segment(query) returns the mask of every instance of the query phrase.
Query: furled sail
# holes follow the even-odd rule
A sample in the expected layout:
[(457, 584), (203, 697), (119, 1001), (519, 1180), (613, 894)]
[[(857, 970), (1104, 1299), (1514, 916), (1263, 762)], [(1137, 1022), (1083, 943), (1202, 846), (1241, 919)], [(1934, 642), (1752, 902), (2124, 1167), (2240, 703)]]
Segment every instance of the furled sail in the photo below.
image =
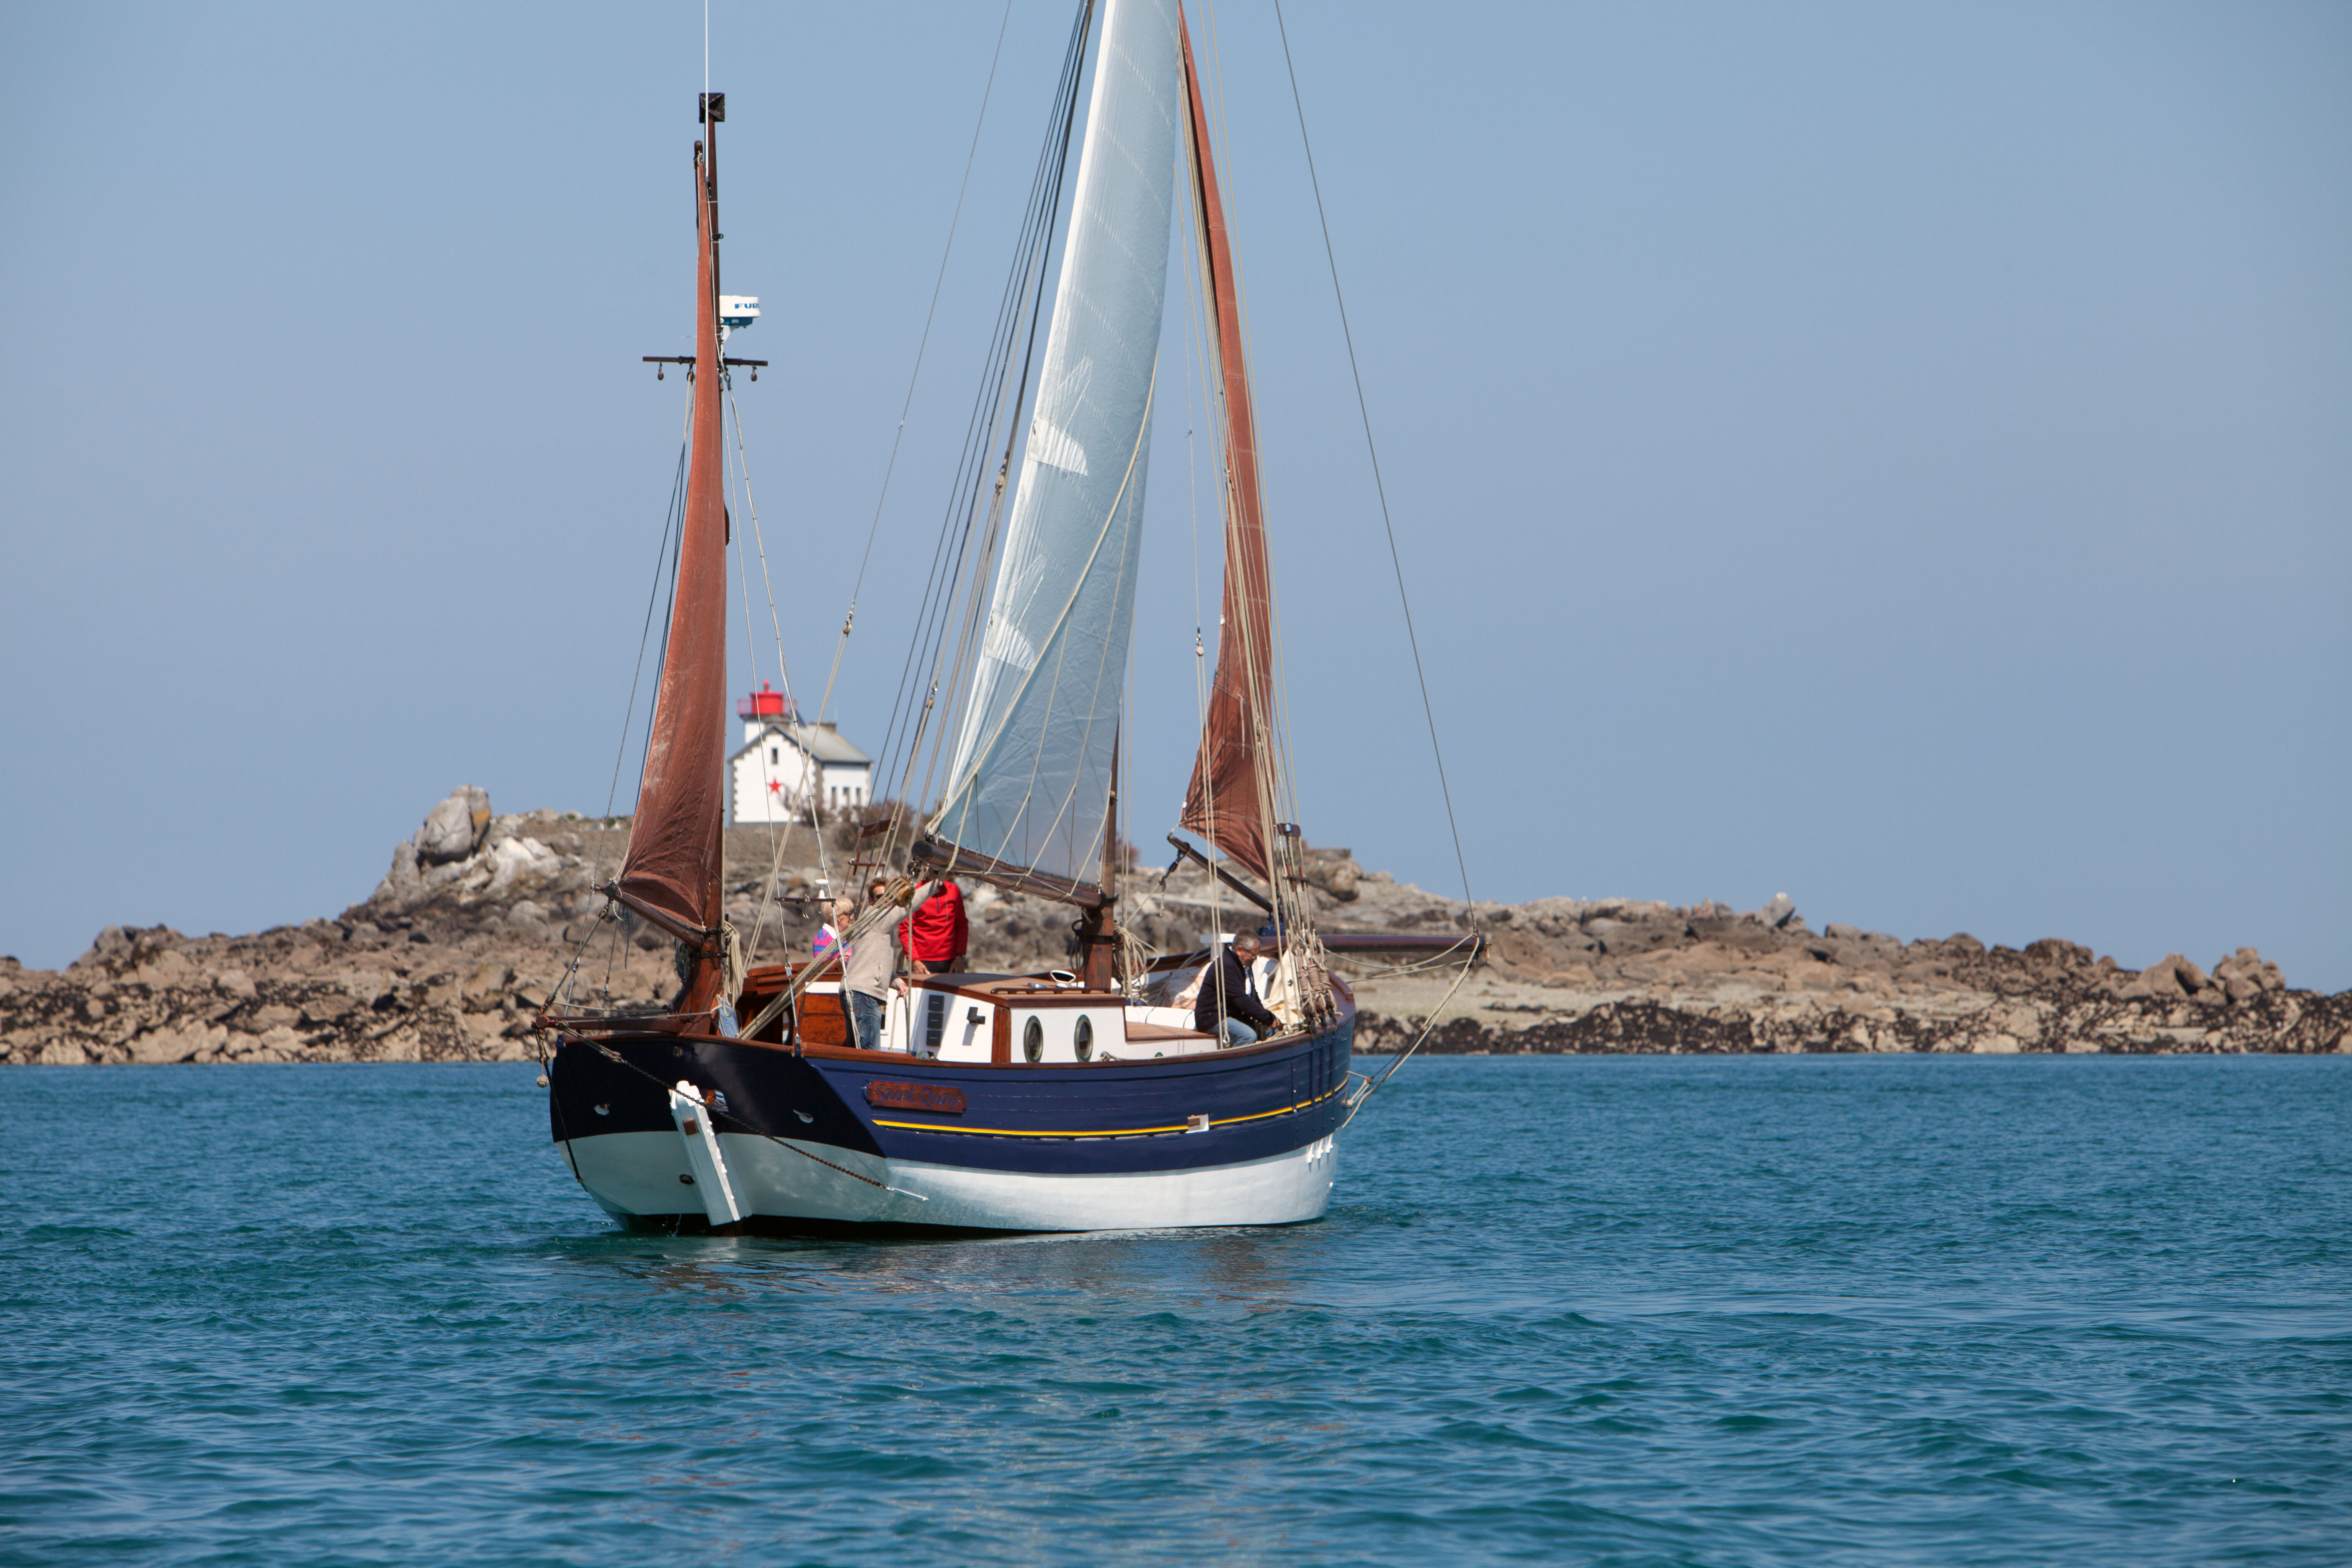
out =
[(1153, 388), (1164, 300), (1181, 101), (1179, 23), (1175, 0), (1106, 0), (1100, 22), (1093, 86), (1062, 266), (1025, 447), (941, 805), (929, 831), (994, 862), (1084, 882), (1097, 876), (1105, 835), (1139, 558)]
[(1224, 433), (1226, 522), (1222, 626), (1199, 752), (1179, 825), (1202, 836), (1260, 878), (1269, 878), (1273, 795), (1273, 659), (1272, 595), (1260, 490), (1253, 412), (1234, 265), (1200, 86), (1187, 36), (1182, 46), (1187, 108), (1186, 132), (1217, 353), (1222, 372)]
[(715, 195), (702, 148), (697, 145), (698, 319), (688, 476), (673, 607), (628, 849), (617, 883), (625, 900), (679, 931), (715, 932), (719, 925), (723, 837), (722, 774), (725, 712), (726, 546), (720, 384), (712, 226)]

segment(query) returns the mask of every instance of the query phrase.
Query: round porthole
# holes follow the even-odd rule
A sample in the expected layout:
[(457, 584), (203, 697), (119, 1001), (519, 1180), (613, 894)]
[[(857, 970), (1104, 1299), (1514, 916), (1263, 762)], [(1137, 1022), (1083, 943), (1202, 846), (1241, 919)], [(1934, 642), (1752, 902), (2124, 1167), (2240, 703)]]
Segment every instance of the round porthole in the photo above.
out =
[(1023, 1048), (1025, 1060), (1031, 1063), (1041, 1062), (1044, 1052), (1044, 1031), (1041, 1020), (1033, 1015), (1027, 1022), (1024, 1035)]
[(1080, 1062), (1087, 1062), (1091, 1059), (1094, 1045), (1094, 1028), (1090, 1017), (1082, 1014), (1076, 1022), (1074, 1037), (1075, 1054)]

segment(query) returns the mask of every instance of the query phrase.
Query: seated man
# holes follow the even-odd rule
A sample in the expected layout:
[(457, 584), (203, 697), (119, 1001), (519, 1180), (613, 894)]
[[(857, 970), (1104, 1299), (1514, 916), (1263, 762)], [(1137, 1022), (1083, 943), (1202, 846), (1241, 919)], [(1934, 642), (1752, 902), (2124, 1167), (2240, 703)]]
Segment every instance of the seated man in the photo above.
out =
[(1192, 1026), (1201, 1033), (1221, 1037), (1227, 1047), (1250, 1045), (1277, 1027), (1277, 1021), (1256, 994), (1252, 969), (1262, 947), (1257, 934), (1245, 931), (1235, 934), (1230, 944), (1223, 947), (1200, 985)]

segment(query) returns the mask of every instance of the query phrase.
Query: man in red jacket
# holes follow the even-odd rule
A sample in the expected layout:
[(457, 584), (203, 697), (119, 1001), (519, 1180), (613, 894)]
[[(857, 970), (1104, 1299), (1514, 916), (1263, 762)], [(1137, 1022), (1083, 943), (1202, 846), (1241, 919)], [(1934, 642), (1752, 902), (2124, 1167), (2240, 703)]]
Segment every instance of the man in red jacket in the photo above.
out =
[(963, 973), (969, 935), (961, 890), (952, 879), (942, 879), (932, 885), (928, 898), (899, 928), (900, 939), (916, 975)]

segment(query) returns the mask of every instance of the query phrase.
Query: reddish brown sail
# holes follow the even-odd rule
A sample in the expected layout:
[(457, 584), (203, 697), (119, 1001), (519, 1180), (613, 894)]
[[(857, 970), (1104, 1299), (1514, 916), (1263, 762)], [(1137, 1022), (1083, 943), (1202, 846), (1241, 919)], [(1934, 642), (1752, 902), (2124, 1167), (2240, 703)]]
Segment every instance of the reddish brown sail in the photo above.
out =
[[(710, 163), (697, 143), (698, 317), (688, 476), (674, 604), (628, 851), (617, 884), (623, 901), (680, 936), (715, 934), (719, 922), (722, 860), (727, 528), (723, 492), (721, 406), (713, 234), (716, 195)], [(689, 997), (688, 1008), (709, 1005), (707, 997)]]
[(1208, 697), (1202, 736), (1181, 822), (1261, 878), (1269, 876), (1269, 731), (1272, 710), (1272, 597), (1260, 495), (1253, 413), (1234, 268), (1201, 89), (1187, 28), (1182, 33), (1184, 77), (1188, 99), (1186, 125), (1223, 390), (1226, 518), (1223, 617), (1215, 674)]

